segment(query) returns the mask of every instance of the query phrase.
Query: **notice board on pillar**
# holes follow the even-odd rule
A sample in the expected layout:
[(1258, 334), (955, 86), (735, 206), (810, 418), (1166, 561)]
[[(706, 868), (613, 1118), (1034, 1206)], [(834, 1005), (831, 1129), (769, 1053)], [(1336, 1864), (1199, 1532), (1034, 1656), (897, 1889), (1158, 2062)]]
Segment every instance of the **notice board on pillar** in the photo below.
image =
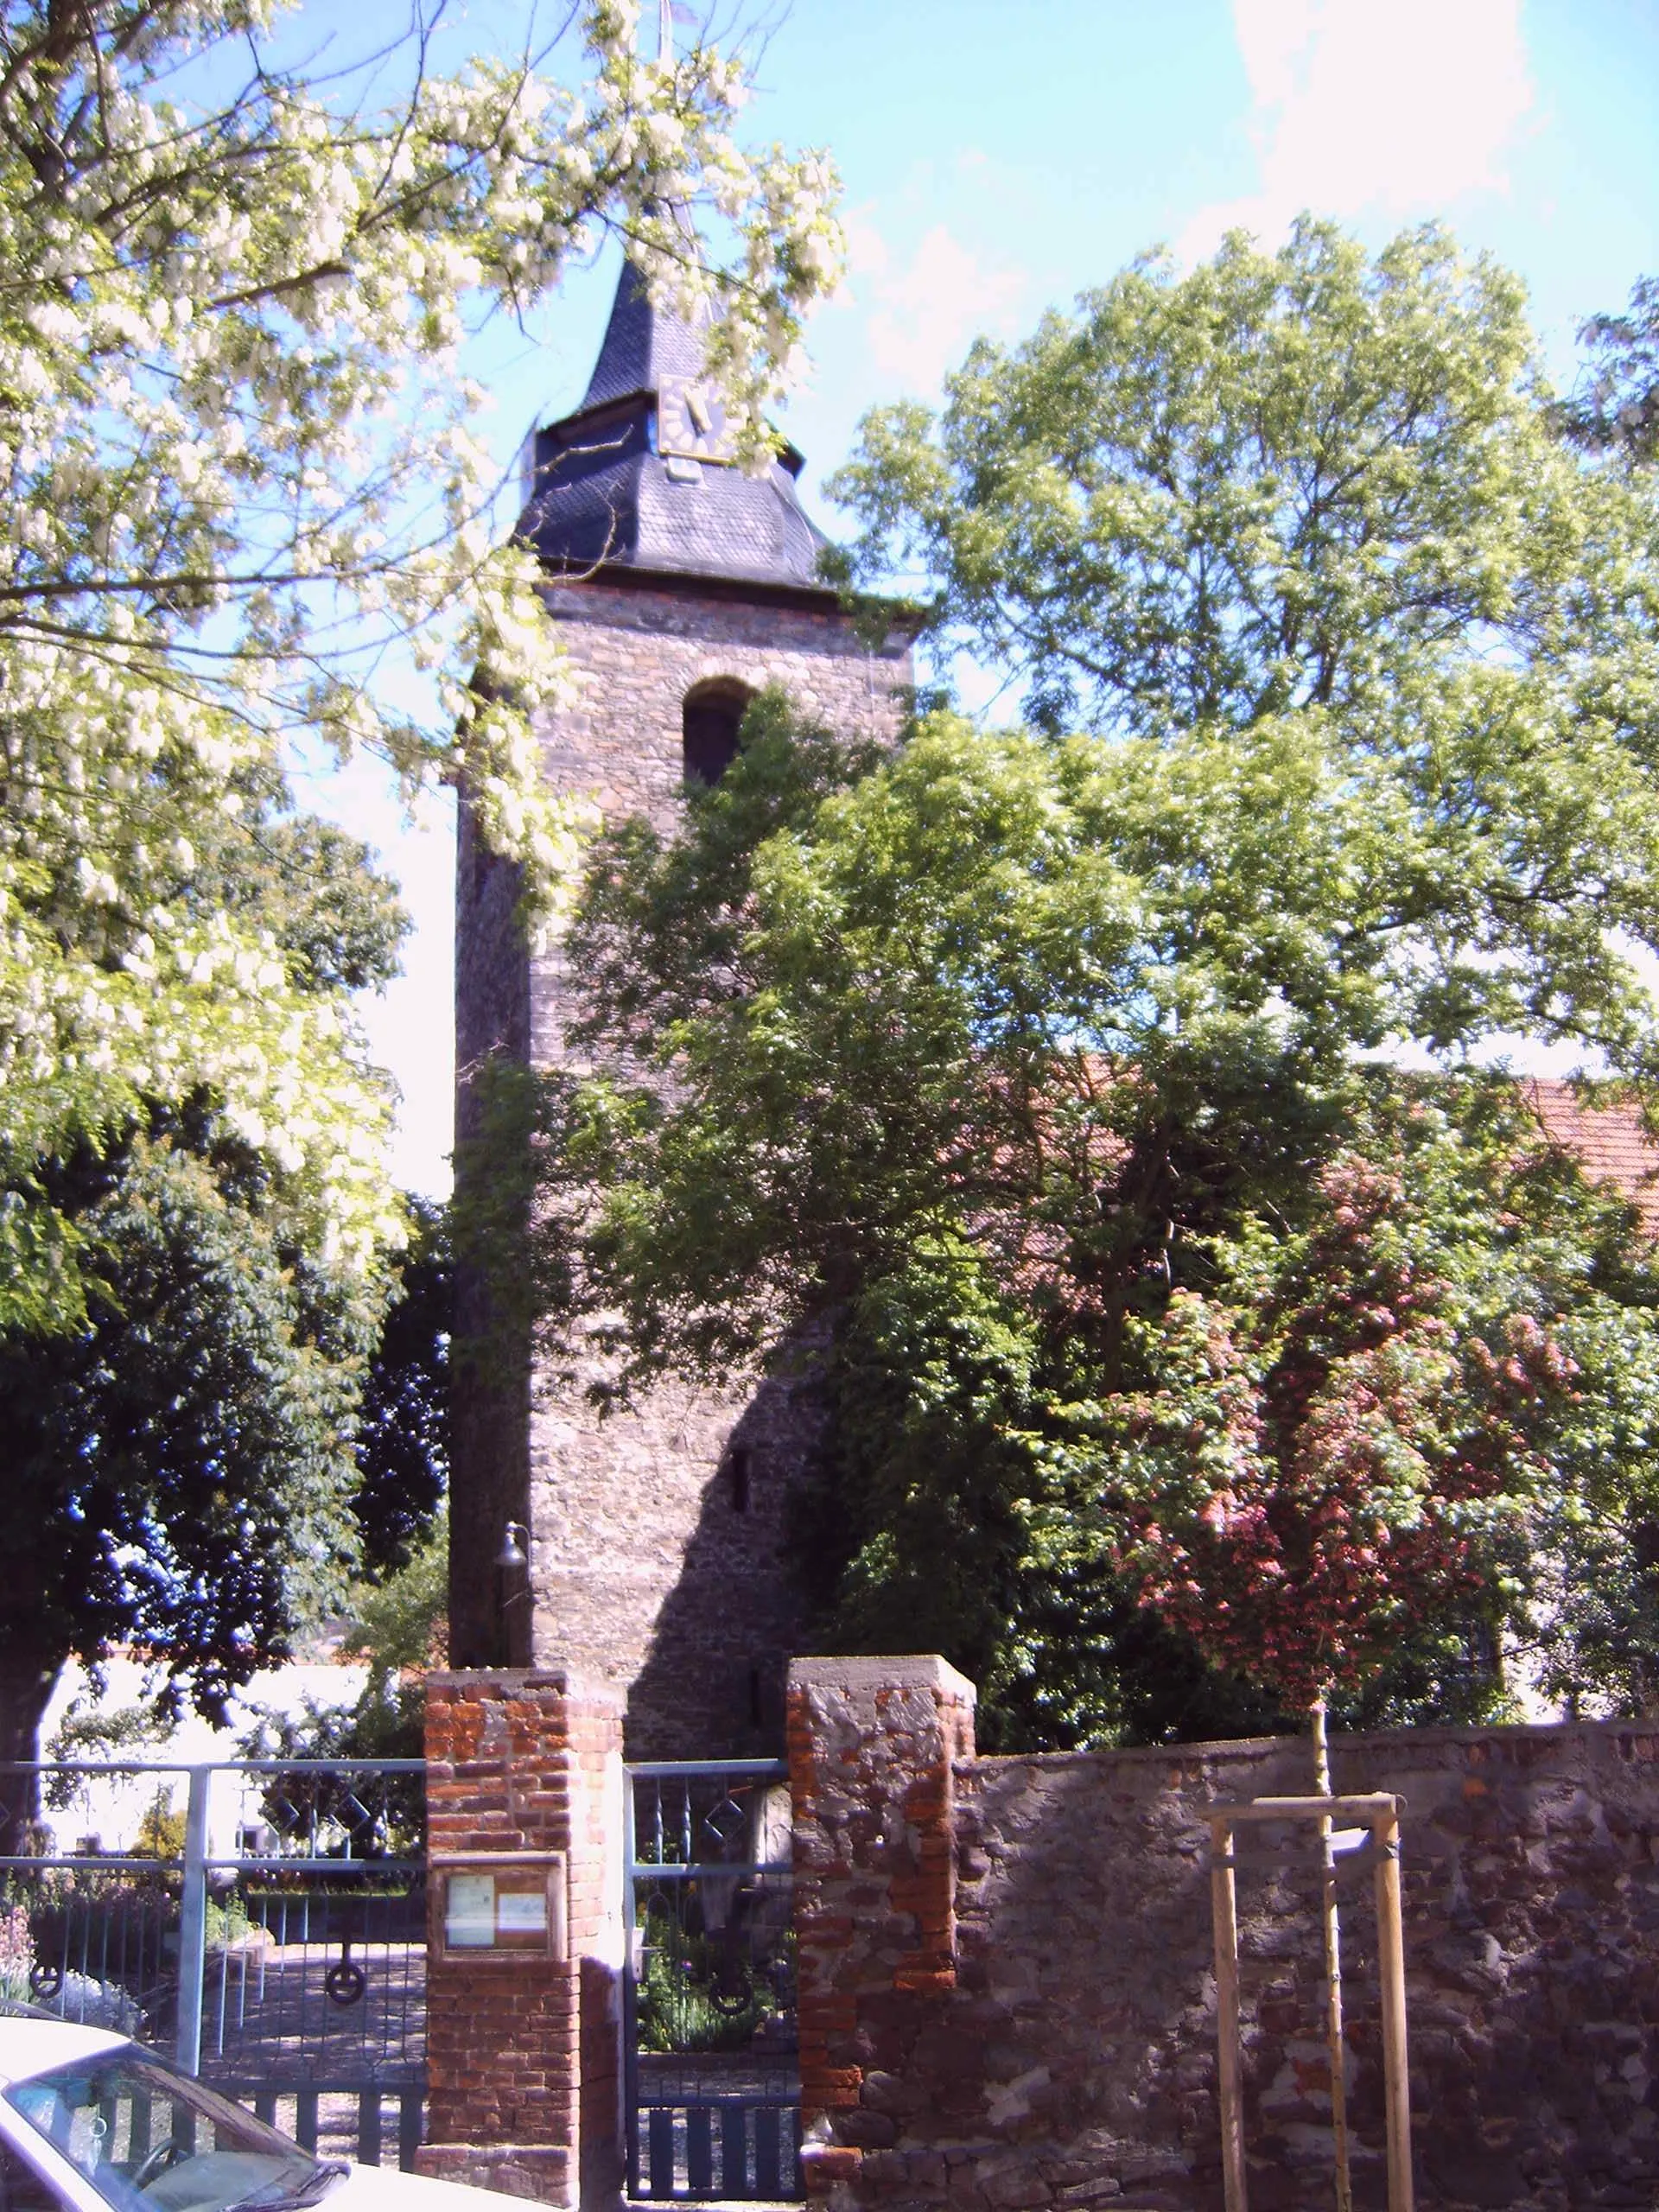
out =
[(430, 1865), (437, 1883), (436, 1949), (437, 1956), (522, 1963), (529, 1958), (562, 1963), (567, 1957), (566, 1914), (567, 1862), (563, 1852), (505, 1853), (461, 1853), (435, 1855)]

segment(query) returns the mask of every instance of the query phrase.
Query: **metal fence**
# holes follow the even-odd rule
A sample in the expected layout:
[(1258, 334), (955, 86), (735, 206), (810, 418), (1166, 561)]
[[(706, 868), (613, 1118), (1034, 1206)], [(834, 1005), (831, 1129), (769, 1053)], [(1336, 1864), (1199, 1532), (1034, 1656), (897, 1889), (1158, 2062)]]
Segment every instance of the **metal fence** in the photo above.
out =
[[(0, 1831), (13, 1848), (0, 1859), (0, 1995), (28, 1999), (72, 2020), (113, 2028), (156, 2046), (307, 2142), (378, 2163), (391, 2145), (406, 2167), (419, 2141), (425, 2082), (424, 1765), (418, 1760), (250, 1760), (188, 1766), (149, 1761), (51, 1762), (0, 1767)], [(119, 1848), (105, 1848), (103, 1833), (120, 1834)]]
[(787, 1770), (775, 1762), (747, 1761), (629, 1767), (626, 1838), (628, 2193), (639, 2199), (781, 2199), (802, 2195)]

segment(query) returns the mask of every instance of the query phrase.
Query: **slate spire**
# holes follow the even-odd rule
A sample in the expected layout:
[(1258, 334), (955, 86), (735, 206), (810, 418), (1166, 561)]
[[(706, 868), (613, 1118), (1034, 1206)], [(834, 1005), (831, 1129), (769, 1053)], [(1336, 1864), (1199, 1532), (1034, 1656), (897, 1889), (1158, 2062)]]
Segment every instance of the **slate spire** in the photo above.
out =
[(639, 272), (625, 261), (601, 350), (583, 398), (575, 412), (535, 434), (533, 480), (517, 531), (553, 573), (583, 575), (622, 570), (688, 579), (708, 578), (830, 596), (817, 577), (817, 559), (823, 538), (799, 505), (794, 481), (802, 458), (791, 448), (759, 479), (748, 476), (727, 456), (718, 394), (705, 376), (702, 331), (676, 313), (653, 305)]
[[(642, 391), (657, 391), (664, 377), (695, 379), (703, 372), (703, 343), (701, 330), (677, 315), (653, 309), (645, 284), (632, 263), (625, 261), (603, 341), (576, 418), (594, 410)], [(690, 254), (698, 252), (698, 242), (688, 216), (677, 207), (672, 209)]]

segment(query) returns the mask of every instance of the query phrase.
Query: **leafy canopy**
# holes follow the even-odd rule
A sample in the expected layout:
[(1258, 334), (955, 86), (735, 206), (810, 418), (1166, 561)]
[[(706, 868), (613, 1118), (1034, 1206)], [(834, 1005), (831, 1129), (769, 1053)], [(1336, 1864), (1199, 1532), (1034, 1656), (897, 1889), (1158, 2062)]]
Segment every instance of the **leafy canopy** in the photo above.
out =
[[(536, 53), (442, 80), (429, 73), (423, 15), (400, 55), (370, 54), (316, 82), (288, 61), (267, 0), (0, 0), (0, 1321), (73, 1325), (82, 1308), (75, 1231), (30, 1170), (142, 1122), (151, 1104), (210, 1096), (227, 1129), (279, 1171), (336, 1267), (364, 1268), (397, 1229), (381, 1154), (385, 1100), (340, 1006), (309, 991), (270, 914), (208, 896), (200, 862), (257, 794), (296, 731), (384, 753), (411, 785), (464, 773), (488, 837), (527, 866), (533, 901), (545, 911), (573, 855), (573, 816), (539, 788), (531, 721), (563, 682), (529, 556), (497, 540), (494, 467), (471, 427), (480, 398), (458, 373), (467, 317), (532, 309), (606, 231), (619, 232), (655, 288), (709, 317), (711, 355), (753, 455), (807, 308), (837, 265), (832, 173), (820, 159), (744, 154), (734, 135), (742, 68), (701, 43), (682, 58), (641, 55), (636, 0), (596, 0), (580, 15), (581, 51), (556, 78)], [(404, 647), (437, 679), (430, 719), (402, 709), (377, 672)], [(727, 251), (706, 263), (689, 248), (676, 207), (713, 220)]]
[[(29, 1755), (41, 1702), (64, 1660), (126, 1646), (150, 1654), (168, 1702), (188, 1696), (210, 1714), (301, 1626), (335, 1607), (360, 1559), (394, 1564), (432, 1513), (442, 1472), (418, 1447), (433, 1444), (436, 1425), (392, 1419), (427, 1402), (434, 1380), (430, 1341), (442, 1319), (442, 1263), (429, 1228), (405, 1260), (401, 1280), (334, 1268), (282, 1173), (199, 1096), (175, 1106), (158, 1099), (117, 1139), (35, 1164), (32, 1179), (85, 1253), (86, 1304), (78, 1325), (41, 1336), (23, 1327), (0, 1329), (0, 1382), (9, 1418), (8, 1480), (0, 1497), (0, 1538), (17, 1567), (18, 1588), (0, 1621), (0, 1727), (9, 1756)], [(276, 810), (251, 804), (197, 859), (191, 894), (226, 912), (259, 912), (300, 991), (326, 1006), (393, 971), (404, 917), (361, 844), (324, 825)]]
[(286, 1249), (264, 1211), (226, 1192), (210, 1161), (175, 1143), (136, 1141), (84, 1215), (103, 1249), (102, 1274), (82, 1330), (41, 1347), (31, 1338), (0, 1338), (0, 1365), (10, 1427), (10, 1472), (0, 1520), (18, 1583), (0, 1630), (0, 1678), (48, 1681), (67, 1656), (130, 1643), (163, 1655), (170, 1675), (210, 1711), (340, 1585), (353, 1558), (349, 1505), (356, 1366), (365, 1340), (317, 1274)]
[(449, 1466), (450, 1353), (454, 1324), (454, 1278), (444, 1212), (429, 1200), (412, 1199), (410, 1238), (399, 1260), (392, 1300), (382, 1320), (363, 1383), (356, 1419), (355, 1452), (360, 1479), (353, 1503), (365, 1570), (374, 1575), (395, 1574), (407, 1567), (412, 1549), (424, 1545), (447, 1493)]
[(1518, 695), (1529, 720), (1573, 700), (1624, 729), (1648, 712), (1653, 578), (1644, 551), (1644, 494), (1614, 474), (1587, 473), (1559, 442), (1516, 279), (1484, 258), (1465, 264), (1447, 235), (1432, 228), (1401, 235), (1374, 260), (1332, 226), (1304, 220), (1282, 251), (1264, 255), (1242, 233), (1185, 276), (1159, 258), (1138, 264), (1012, 350), (980, 340), (954, 378), (939, 420), (913, 404), (876, 410), (835, 486), (861, 526), (847, 566), (855, 582), (882, 589), (900, 580), (924, 597), (935, 629), (1023, 682), (1035, 723), (1159, 734), (1323, 706), (1341, 715), (1354, 743), (1395, 744), (1448, 684), (1464, 717), (1484, 721)]
[[(556, 1333), (606, 1318), (623, 1395), (669, 1370), (726, 1376), (796, 1345), (819, 1372), (826, 1491), (801, 1541), (817, 1567), (828, 1636), (872, 1649), (923, 1639), (980, 1676), (994, 1736), (1051, 1743), (1264, 1717), (1208, 1689), (1167, 1630), (1292, 1707), (1327, 1682), (1406, 1712), (1470, 1710), (1494, 1692), (1488, 1659), (1500, 1632), (1548, 1637), (1558, 1682), (1624, 1696), (1651, 1666), (1653, 1596), (1641, 1550), (1656, 1503), (1652, 1421), (1659, 1370), (1649, 1258), (1623, 1205), (1586, 1187), (1503, 1077), (1402, 1077), (1353, 1046), (1412, 1029), (1471, 893), (1435, 857), (1445, 817), (1352, 765), (1333, 715), (1306, 712), (1239, 733), (1051, 740), (932, 716), (875, 763), (807, 728), (774, 696), (752, 711), (741, 757), (670, 840), (627, 824), (599, 848), (570, 950), (590, 999), (580, 1040), (601, 1070), (543, 1090), (536, 1282)], [(1593, 1523), (1624, 1580), (1605, 1586), (1625, 1644), (1548, 1606), (1577, 1526)], [(1415, 948), (1399, 955), (1395, 874), (1403, 863), (1422, 884)], [(1471, 973), (1501, 1007), (1512, 986), (1490, 963)], [(1492, 1008), (1465, 991), (1467, 1034), (1484, 1033)], [(1183, 1711), (1148, 1686), (1186, 1669)], [(1606, 1006), (1637, 1020), (1609, 968)], [(1510, 797), (1508, 835), (1530, 828)]]
[(1577, 385), (1556, 410), (1557, 423), (1569, 441), (1592, 452), (1618, 454), (1634, 466), (1646, 466), (1659, 458), (1659, 281), (1645, 276), (1636, 283), (1625, 313), (1597, 315), (1580, 332), (1588, 355)]

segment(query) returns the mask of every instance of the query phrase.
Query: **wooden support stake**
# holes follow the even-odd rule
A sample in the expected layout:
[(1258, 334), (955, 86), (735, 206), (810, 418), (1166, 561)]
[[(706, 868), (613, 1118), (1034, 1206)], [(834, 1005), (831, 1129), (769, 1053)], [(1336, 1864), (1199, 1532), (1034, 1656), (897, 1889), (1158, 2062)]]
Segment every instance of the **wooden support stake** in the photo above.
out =
[(1333, 2120), (1338, 2131), (1338, 2190), (1347, 2196), (1345, 2110), (1342, 2096), (1340, 1985), (1330, 1832), (1332, 1815), (1362, 1814), (1370, 1826), (1375, 1871), (1385, 2098), (1389, 2212), (1414, 2212), (1398, 1812), (1404, 1800), (1379, 1792), (1366, 1796), (1261, 1799), (1211, 1811), (1211, 1883), (1217, 2009), (1218, 2082), (1225, 2212), (1248, 2212), (1244, 2156), (1234, 1824), (1310, 1816), (1319, 1824), (1325, 1866), (1327, 1993), (1331, 1999)]
[(1218, 2089), (1225, 2212), (1248, 2212), (1243, 2135), (1234, 1840), (1228, 1815), (1211, 1818), (1211, 1876), (1218, 2044)]
[(1413, 2212), (1414, 2206), (1407, 2031), (1407, 2015), (1400, 1868), (1400, 1834), (1397, 1811), (1392, 1808), (1372, 1821), (1376, 1859), (1375, 1879), (1386, 2118), (1389, 2212)]
[[(1325, 1987), (1327, 2056), (1329, 2069), (1337, 2212), (1353, 2212), (1345, 2092), (1345, 2055), (1343, 2021), (1340, 1922), (1336, 1893), (1332, 1822), (1327, 1813), (1319, 1815), (1316, 1825), (1321, 1862), (1320, 1909)], [(1322, 1695), (1312, 1706), (1316, 1788), (1319, 1796), (1328, 1801), (1332, 1796), (1325, 1700)]]

